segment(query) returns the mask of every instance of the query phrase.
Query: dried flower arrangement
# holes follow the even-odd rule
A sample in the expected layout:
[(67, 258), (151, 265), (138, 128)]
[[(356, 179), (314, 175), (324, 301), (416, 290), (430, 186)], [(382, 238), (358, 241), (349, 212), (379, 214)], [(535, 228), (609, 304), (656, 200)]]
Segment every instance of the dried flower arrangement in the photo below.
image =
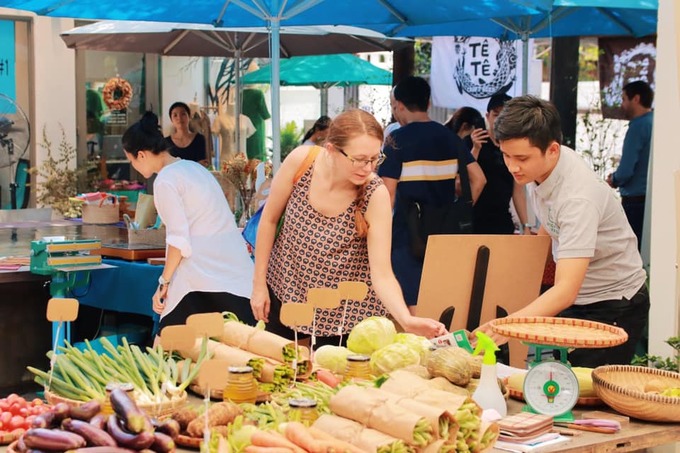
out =
[[(240, 212), (235, 212), (236, 219), (239, 219), (239, 225), (244, 224), (252, 214), (250, 208), (252, 198), (255, 192), (256, 170), (261, 161), (257, 159), (248, 159), (244, 153), (238, 153), (231, 160), (223, 162), (221, 172), (227, 179), (236, 188), (241, 200)], [(265, 174), (268, 178), (271, 173), (271, 164), (265, 163)]]
[(70, 218), (80, 217), (82, 213), (80, 203), (71, 200), (78, 192), (79, 183), (86, 177), (89, 170), (88, 166), (73, 168), (72, 163), (76, 161), (77, 152), (75, 146), (67, 140), (65, 130), (61, 127), (61, 137), (57, 151), (53, 151), (53, 143), (48, 138), (45, 126), (43, 130), (42, 142), (40, 146), (47, 151), (47, 157), (39, 167), (33, 167), (28, 171), (33, 175), (38, 175), (36, 198), (37, 202), (41, 205), (49, 206), (65, 217)]

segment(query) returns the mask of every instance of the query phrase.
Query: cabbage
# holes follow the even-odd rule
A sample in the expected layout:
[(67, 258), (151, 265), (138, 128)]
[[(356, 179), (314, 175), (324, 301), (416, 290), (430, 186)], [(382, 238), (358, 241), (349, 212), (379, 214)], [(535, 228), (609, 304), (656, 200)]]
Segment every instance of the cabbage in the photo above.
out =
[(373, 353), (371, 357), (371, 367), (376, 374), (385, 374), (397, 369), (412, 365), (416, 365), (420, 363), (420, 355), (418, 351), (403, 343), (393, 343), (382, 348)]
[(400, 343), (404, 344), (408, 346), (419, 354), (420, 358), (420, 364), (424, 365), (427, 363), (427, 359), (429, 355), (432, 344), (427, 338), (413, 334), (409, 333), (398, 333), (394, 338), (395, 343)]
[(369, 317), (354, 326), (347, 339), (347, 346), (352, 352), (360, 354), (369, 355), (381, 348), (394, 342), (396, 334), (396, 329), (393, 322), (383, 317)]
[(351, 351), (344, 347), (328, 345), (324, 345), (315, 350), (314, 357), (314, 362), (320, 366), (327, 369), (332, 372), (341, 374), (345, 372), (347, 365), (347, 356), (351, 354)]

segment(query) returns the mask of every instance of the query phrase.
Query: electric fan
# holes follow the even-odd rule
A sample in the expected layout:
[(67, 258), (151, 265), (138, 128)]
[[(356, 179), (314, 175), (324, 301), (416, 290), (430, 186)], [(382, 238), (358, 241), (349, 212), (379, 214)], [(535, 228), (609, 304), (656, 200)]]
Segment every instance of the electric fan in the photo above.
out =
[(25, 113), (14, 100), (0, 92), (0, 169), (8, 169), (9, 177), (10, 205), (11, 209), (17, 209), (17, 196), (16, 167), (27, 153), (30, 141), (30, 137), (31, 133), (29, 120)]

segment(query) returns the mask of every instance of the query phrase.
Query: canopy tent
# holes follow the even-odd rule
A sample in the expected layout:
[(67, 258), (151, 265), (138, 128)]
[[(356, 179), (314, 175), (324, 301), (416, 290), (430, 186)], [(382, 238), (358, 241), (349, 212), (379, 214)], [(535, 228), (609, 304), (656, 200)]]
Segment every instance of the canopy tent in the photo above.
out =
[[(376, 66), (365, 60), (350, 54), (337, 54), (302, 57), (295, 57), (281, 61), (279, 78), (281, 85), (298, 86), (313, 86), (321, 90), (321, 115), (327, 115), (327, 107), (328, 103), (327, 94), (328, 88), (335, 86), (348, 86), (364, 84), (375, 85), (392, 85), (392, 73)], [(258, 70), (245, 75), (243, 79), (243, 84), (265, 84), (271, 82), (271, 66), (265, 66)]]
[[(391, 36), (404, 26), (519, 15), (536, 13), (541, 8), (546, 9), (552, 4), (552, 0), (481, 0), (474, 2), (452, 2), (448, 0), (429, 0), (425, 8), (421, 2), (410, 0), (200, 0), (189, 2), (182, 0), (150, 0), (143, 2), (136, 0), (69, 0), (0, 0), (0, 7), (28, 10), (45, 16), (90, 19), (137, 20), (209, 24), (222, 27), (268, 27), (271, 32), (270, 49), (278, 49), (280, 45), (280, 27), (286, 26), (332, 24), (341, 25), (362, 25)], [(274, 160), (275, 170), (280, 164), (280, 124), (278, 67), (279, 63), (279, 52), (272, 52), (272, 88), (271, 92)]]
[[(137, 21), (103, 21), (71, 29), (60, 35), (69, 48), (75, 49), (153, 53), (168, 56), (227, 56), (235, 59), (235, 131), (234, 139), (236, 144), (240, 143), (240, 118), (241, 106), (239, 61), (241, 57), (269, 57), (269, 31), (265, 28), (221, 28), (203, 24), (193, 24)], [(401, 49), (412, 41), (403, 38), (391, 39), (375, 31), (349, 26), (306, 26), (302, 27), (282, 27), (279, 48), (281, 56), (310, 55), (357, 52), (387, 51)], [(274, 127), (274, 134), (278, 134), (278, 129)]]

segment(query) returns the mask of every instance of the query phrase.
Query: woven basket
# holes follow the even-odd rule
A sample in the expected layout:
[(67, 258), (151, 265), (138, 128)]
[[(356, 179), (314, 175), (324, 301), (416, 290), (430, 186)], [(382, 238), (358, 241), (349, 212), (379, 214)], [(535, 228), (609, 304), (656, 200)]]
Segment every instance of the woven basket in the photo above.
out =
[(680, 387), (680, 374), (652, 368), (623, 365), (610, 365), (596, 368), (592, 373), (593, 386), (600, 398), (610, 407), (623, 414), (643, 420), (662, 422), (680, 422), (680, 397), (672, 397), (662, 396), (656, 393), (644, 393), (644, 386), (653, 380), (658, 380), (664, 387)]
[[(183, 392), (179, 398), (155, 404), (137, 404), (137, 406), (151, 416), (160, 417), (174, 413), (178, 409), (186, 404), (187, 400), (187, 393)], [(46, 401), (52, 405), (63, 402), (71, 406), (79, 406), (85, 403), (84, 401), (78, 401), (62, 397), (46, 390), (44, 394)]]

